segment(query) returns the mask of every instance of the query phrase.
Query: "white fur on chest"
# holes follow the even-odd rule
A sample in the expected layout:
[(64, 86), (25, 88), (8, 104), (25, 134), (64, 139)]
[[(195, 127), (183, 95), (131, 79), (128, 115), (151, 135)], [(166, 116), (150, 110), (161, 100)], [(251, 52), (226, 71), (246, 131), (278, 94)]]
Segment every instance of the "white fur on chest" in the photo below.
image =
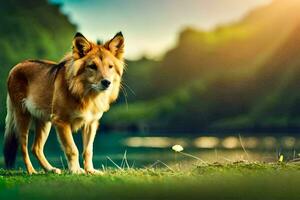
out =
[(78, 113), (78, 111), (75, 115), (76, 117), (74, 118), (82, 120), (85, 123), (89, 123), (91, 122), (100, 120), (101, 116), (102, 118), (103, 112), (92, 113), (94, 112), (87, 110), (86, 111)]
[(71, 117), (77, 121), (81, 121), (81, 123), (90, 123), (94, 121), (98, 121), (102, 116), (103, 114), (108, 108), (109, 107), (107, 95), (103, 94), (104, 95), (100, 95), (92, 101), (91, 101), (89, 105), (88, 104), (84, 110), (76, 111), (73, 113), (73, 117)]
[(76, 111), (71, 115), (72, 119), (71, 126), (73, 131), (76, 131), (82, 127), (82, 126), (90, 124), (96, 121), (100, 120), (103, 114), (103, 112), (99, 112), (95, 113), (89, 110), (87, 110), (80, 112)]

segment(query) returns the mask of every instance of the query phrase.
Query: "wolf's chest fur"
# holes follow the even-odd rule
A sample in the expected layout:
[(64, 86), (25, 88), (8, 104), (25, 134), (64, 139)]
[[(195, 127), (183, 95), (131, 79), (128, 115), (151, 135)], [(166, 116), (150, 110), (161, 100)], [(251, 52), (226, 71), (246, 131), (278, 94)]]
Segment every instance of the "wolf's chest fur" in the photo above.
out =
[(106, 112), (109, 108), (109, 95), (104, 93), (92, 100), (82, 108), (74, 110), (70, 115), (72, 128), (74, 130), (76, 130), (84, 125), (92, 123), (92, 122), (100, 120), (100, 119), (105, 111)]
[(90, 110), (85, 110), (87, 111), (79, 112), (74, 112), (73, 114), (73, 118), (74, 116), (73, 120), (77, 120), (82, 122), (83, 123), (90, 123), (96, 120), (98, 120), (102, 117), (103, 113), (104, 112), (98, 112), (96, 113)]
[(99, 121), (103, 114), (103, 112), (94, 112), (91, 110), (85, 110), (85, 111), (78, 112), (80, 111), (74, 111), (72, 114), (71, 124), (72, 130), (76, 131), (81, 128), (81, 127), (89, 124), (95, 121)]

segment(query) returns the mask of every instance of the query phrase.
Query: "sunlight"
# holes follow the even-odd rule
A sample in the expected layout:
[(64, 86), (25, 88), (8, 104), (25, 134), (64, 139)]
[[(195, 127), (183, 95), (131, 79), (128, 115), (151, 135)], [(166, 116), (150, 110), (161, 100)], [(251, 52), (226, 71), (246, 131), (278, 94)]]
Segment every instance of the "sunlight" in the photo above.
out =
[(182, 139), (178, 138), (160, 137), (130, 137), (123, 141), (123, 144), (129, 147), (140, 147), (159, 148), (166, 148), (170, 147), (175, 144), (178, 144), (184, 147), (187, 146), (187, 142)]
[(231, 137), (227, 137), (223, 140), (222, 144), (224, 148), (231, 149), (237, 148), (240, 144), (240, 143), (237, 137), (235, 137), (229, 136)]
[(283, 137), (282, 139), (282, 143), (284, 147), (289, 148), (294, 148), (296, 143), (296, 139), (293, 137)]
[(218, 145), (220, 141), (219, 140), (217, 137), (198, 137), (200, 138), (196, 138), (194, 142), (194, 145), (199, 148), (216, 148)]
[(144, 147), (161, 148), (166, 148), (170, 146), (171, 142), (169, 138), (165, 137), (130, 137), (124, 141), (124, 144), (130, 147)]

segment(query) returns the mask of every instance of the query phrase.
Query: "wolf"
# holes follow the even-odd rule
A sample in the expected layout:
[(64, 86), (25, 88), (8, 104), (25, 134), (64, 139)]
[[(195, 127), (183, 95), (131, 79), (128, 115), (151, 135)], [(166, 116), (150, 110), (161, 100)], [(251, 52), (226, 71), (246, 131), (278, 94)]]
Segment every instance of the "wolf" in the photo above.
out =
[[(51, 126), (55, 127), (60, 142), (68, 162), (68, 168), (71, 173), (78, 174), (84, 173), (95, 174), (102, 173), (94, 168), (92, 160), (93, 154), (93, 144), (99, 123), (99, 121), (104, 113), (108, 111), (111, 103), (117, 99), (121, 84), (122, 77), (124, 70), (124, 37), (120, 31), (110, 40), (102, 44), (94, 43), (88, 40), (80, 33), (76, 33), (72, 42), (72, 51), (65, 56), (59, 63), (45, 60), (27, 60), (20, 63), (13, 67), (9, 74), (7, 82), (7, 111), (5, 132), (4, 139), (4, 155), (5, 163), (7, 168), (11, 168), (14, 166), (19, 144), (21, 150), (24, 162), (28, 173), (33, 174), (37, 173), (32, 164), (30, 158), (28, 151), (28, 136), (31, 125), (35, 128), (35, 136), (32, 148), (32, 152), (36, 157), (42, 167), (45, 171), (60, 174), (61, 170), (51, 165), (47, 160), (44, 154), (44, 146), (49, 134)], [(83, 152), (83, 168), (80, 167), (79, 158), (79, 152), (73, 139), (73, 133), (82, 128)]]

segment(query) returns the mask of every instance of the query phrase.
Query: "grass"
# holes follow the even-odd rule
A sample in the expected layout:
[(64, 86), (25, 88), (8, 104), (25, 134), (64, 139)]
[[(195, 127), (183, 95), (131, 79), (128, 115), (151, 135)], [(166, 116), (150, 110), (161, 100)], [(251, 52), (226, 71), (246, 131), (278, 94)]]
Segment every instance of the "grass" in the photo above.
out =
[(184, 169), (179, 166), (172, 166), (173, 172), (167, 168), (151, 168), (119, 170), (113, 169), (107, 169), (104, 175), (100, 176), (84, 175), (73, 175), (66, 173), (62, 175), (42, 174), (31, 176), (27, 175), (24, 171), (12, 171), (0, 170), (0, 199), (299, 199), (300, 195), (300, 165), (289, 163), (290, 164), (280, 163), (273, 164), (259, 163), (238, 162), (229, 164), (221, 164), (217, 163), (199, 166), (194, 166), (188, 169)]

